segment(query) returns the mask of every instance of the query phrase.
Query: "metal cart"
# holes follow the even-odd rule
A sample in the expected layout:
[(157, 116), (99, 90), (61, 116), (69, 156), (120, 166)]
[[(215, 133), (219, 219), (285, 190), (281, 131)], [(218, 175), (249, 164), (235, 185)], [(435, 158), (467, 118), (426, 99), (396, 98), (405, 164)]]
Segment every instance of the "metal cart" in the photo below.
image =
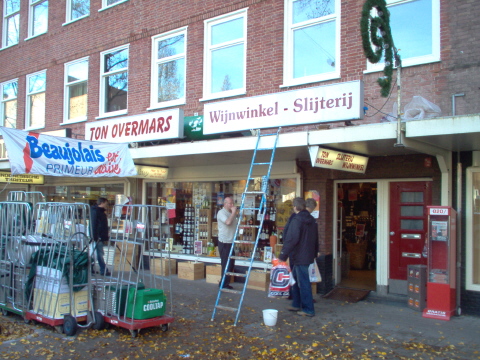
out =
[(132, 337), (136, 337), (141, 329), (160, 326), (163, 331), (167, 331), (174, 318), (168, 312), (172, 314), (173, 304), (170, 275), (168, 271), (156, 271), (152, 266), (162, 267), (167, 263), (163, 260), (169, 259), (169, 251), (157, 251), (161, 249), (165, 250), (168, 236), (168, 222), (167, 211), (165, 207), (149, 205), (116, 205), (112, 211), (109, 243), (105, 250), (105, 260), (107, 267), (111, 267), (112, 276), (104, 276), (102, 280), (96, 282), (94, 286), (95, 307), (104, 314), (104, 321), (108, 324), (112, 324), (129, 330)]
[(88, 204), (78, 203), (71, 204), (65, 203), (38, 203), (35, 209), (35, 217), (34, 236), (39, 237), (41, 241), (39, 248), (32, 256), (32, 265), (28, 278), (26, 289), (28, 297), (28, 309), (25, 314), (26, 320), (33, 320), (50, 325), (69, 336), (75, 335), (78, 327), (88, 327), (103, 322), (103, 317), (100, 313), (95, 314), (92, 307), (91, 286), (90, 258), (88, 249), (89, 243), (90, 208)]

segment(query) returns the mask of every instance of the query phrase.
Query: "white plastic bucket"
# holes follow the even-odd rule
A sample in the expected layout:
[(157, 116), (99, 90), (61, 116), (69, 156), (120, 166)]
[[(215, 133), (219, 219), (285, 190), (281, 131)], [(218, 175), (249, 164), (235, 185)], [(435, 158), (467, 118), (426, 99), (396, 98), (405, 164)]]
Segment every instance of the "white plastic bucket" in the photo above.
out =
[(277, 321), (278, 314), (278, 310), (272, 309), (267, 309), (263, 310), (263, 316), (264, 324), (267, 326), (275, 326)]

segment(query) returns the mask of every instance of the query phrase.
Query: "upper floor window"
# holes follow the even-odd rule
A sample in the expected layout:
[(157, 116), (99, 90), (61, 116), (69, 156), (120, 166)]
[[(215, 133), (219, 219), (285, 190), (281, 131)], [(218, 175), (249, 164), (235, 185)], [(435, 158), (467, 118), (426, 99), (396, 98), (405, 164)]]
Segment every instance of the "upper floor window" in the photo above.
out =
[(331, 79), (340, 77), (340, 0), (285, 0), (285, 30), (284, 53), (284, 85), (288, 86)]
[(29, 37), (33, 37), (47, 32), (48, 26), (48, 0), (30, 0), (30, 6), (29, 17), (30, 15), (29, 24)]
[(128, 1), (129, 0), (102, 0), (102, 9), (105, 8), (113, 6), (118, 4), (121, 3)]
[(238, 95), (246, 93), (246, 50), (247, 28), (247, 10), (244, 9), (239, 11), (211, 19), (205, 21), (205, 50), (204, 73), (204, 99)]
[(17, 79), (11, 81), (0, 84), (1, 100), (0, 114), (1, 118), (0, 126), (3, 126), (13, 128), (17, 128), (17, 105), (18, 83)]
[(87, 120), (87, 92), (88, 70), (88, 58), (79, 60), (65, 64), (65, 87), (64, 96), (65, 94), (64, 103), (64, 121), (67, 122)]
[(46, 70), (27, 75), (27, 90), (26, 113), (26, 118), (25, 127), (28, 129), (36, 129), (45, 127), (46, 93)]
[[(390, 25), (395, 46), (399, 51), (402, 62), (402, 66), (408, 66), (428, 63), (440, 60), (440, 7), (439, 0), (387, 0), (387, 5), (390, 12)], [(374, 64), (367, 62), (367, 71), (378, 71), (383, 69), (383, 57), (380, 63)]]
[(90, 7), (90, 0), (67, 0), (67, 17), (66, 21), (69, 22), (85, 17), (89, 15)]
[(128, 80), (128, 72), (129, 46), (127, 45), (104, 52), (101, 55), (101, 86), (100, 115), (114, 115), (125, 114), (127, 110)]
[(186, 29), (182, 29), (152, 38), (152, 47), (153, 51), (152, 58), (152, 78), (151, 107), (166, 106), (170, 106), (185, 103), (185, 85), (186, 71), (185, 67), (186, 59)]
[(4, 0), (3, 4), (3, 17), (2, 46), (7, 47), (13, 45), (18, 44), (19, 40), (20, 13), (20, 0)]

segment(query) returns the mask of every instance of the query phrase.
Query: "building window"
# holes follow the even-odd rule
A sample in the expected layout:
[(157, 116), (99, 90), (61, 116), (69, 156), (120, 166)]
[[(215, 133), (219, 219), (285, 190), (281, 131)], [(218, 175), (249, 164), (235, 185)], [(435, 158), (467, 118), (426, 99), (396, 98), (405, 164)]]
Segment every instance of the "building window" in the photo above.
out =
[(129, 0), (102, 0), (102, 9), (105, 8), (117, 5), (118, 4), (128, 1)]
[(186, 29), (182, 29), (165, 35), (157, 36), (152, 38), (152, 47), (153, 51), (152, 56), (152, 75), (153, 73), (152, 82), (151, 107), (168, 106), (176, 105), (185, 103), (186, 53)]
[(240, 11), (205, 21), (205, 51), (204, 74), (204, 99), (238, 95), (246, 93), (246, 50), (247, 28), (247, 10), (245, 9)]
[(66, 21), (69, 22), (85, 17), (89, 15), (90, 7), (90, 0), (67, 0), (67, 16)]
[(46, 70), (32, 74), (27, 75), (27, 97), (26, 120), (25, 127), (28, 129), (33, 129), (42, 128), (45, 126), (46, 82)]
[(87, 58), (72, 62), (65, 65), (65, 122), (80, 121), (87, 119), (87, 92), (88, 70), (88, 65), (89, 63)]
[(285, 0), (285, 31), (284, 54), (284, 86), (288, 86), (332, 79), (340, 77), (340, 0)]
[(48, 26), (48, 0), (30, 0), (30, 10), (29, 14), (30, 18), (29, 25), (29, 37), (33, 37), (47, 32)]
[(2, 46), (7, 47), (13, 45), (18, 44), (19, 40), (20, 11), (20, 0), (4, 0), (3, 15), (4, 13), (3, 22), (3, 31)]
[(100, 115), (112, 115), (125, 114), (127, 110), (128, 80), (128, 70), (129, 48), (127, 45), (122, 47), (116, 48), (103, 53), (101, 56), (101, 88)]
[[(402, 62), (402, 66), (409, 66), (440, 61), (440, 7), (439, 0), (387, 0), (388, 8), (390, 12), (390, 24), (394, 43), (399, 52)], [(381, 63), (373, 64), (367, 61), (367, 71), (378, 71), (383, 69), (383, 57)], [(404, 26), (407, 22), (410, 26)]]
[(0, 125), (11, 128), (17, 128), (17, 105), (18, 83), (17, 79), (12, 81), (7, 82), (0, 84), (1, 98), (1, 107), (0, 109), (1, 121)]

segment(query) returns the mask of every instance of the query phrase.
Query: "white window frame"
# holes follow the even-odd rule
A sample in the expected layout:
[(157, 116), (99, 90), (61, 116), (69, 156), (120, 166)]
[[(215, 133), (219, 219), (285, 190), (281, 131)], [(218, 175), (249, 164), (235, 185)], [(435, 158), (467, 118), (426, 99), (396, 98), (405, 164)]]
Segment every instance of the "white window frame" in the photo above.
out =
[[(17, 102), (17, 110), (15, 115), (15, 119), (16, 123), (14, 128), (17, 128), (18, 124), (18, 79), (15, 79), (1, 83), (0, 84), (0, 126), (2, 126), (6, 127), (5, 123), (4, 122), (4, 108), (5, 108), (4, 104), (7, 102), (14, 100)], [(10, 98), (6, 100), (3, 99), (3, 95), (4, 87), (15, 82), (17, 85), (17, 93), (15, 98)]]
[(121, 46), (105, 51), (100, 54), (100, 89), (99, 118), (104, 117), (110, 117), (119, 115), (123, 115), (128, 113), (128, 91), (127, 94), (127, 108), (122, 110), (107, 112), (105, 110), (105, 103), (106, 97), (105, 90), (106, 92), (105, 86), (104, 79), (109, 76), (126, 71), (128, 77), (129, 71), (129, 67), (127, 64), (127, 67), (106, 73), (103, 72), (105, 60), (105, 56), (107, 54), (125, 49), (128, 51), (128, 65), (130, 63), (129, 44)]
[[(407, 67), (437, 62), (441, 60), (440, 51), (440, 0), (432, 0), (432, 54), (428, 55), (405, 59), (403, 59), (401, 49), (399, 53), (401, 58), (402, 67)], [(367, 59), (367, 68), (365, 73), (383, 71), (384, 67), (384, 59), (382, 58), (381, 62), (374, 64), (370, 63)], [(416, 0), (386, 0), (387, 7), (404, 3), (407, 3)], [(393, 40), (395, 41), (395, 34), (392, 33)]]
[[(340, 78), (341, 58), (341, 0), (335, 0), (335, 13), (330, 15), (302, 22), (296, 24), (292, 24), (293, 20), (293, 6), (294, 0), (285, 0), (284, 7), (285, 7), (284, 16), (284, 59), (283, 84), (279, 87), (286, 87)], [(312, 26), (332, 21), (333, 19), (336, 23), (335, 34), (336, 39), (335, 46), (335, 67), (334, 71), (315, 75), (306, 76), (299, 78), (294, 78), (294, 31), (300, 28)]]
[[(3, 16), (2, 37), (2, 48), (5, 48), (16, 45), (19, 43), (20, 37), (20, 16), (21, 2), (20, 0), (19, 8), (18, 10), (9, 14), (7, 14), (7, 10), (6, 1), (4, 1), (3, 4)], [(16, 16), (18, 16), (18, 28), (17, 39), (16, 43), (8, 44), (8, 25), (9, 21), (8, 20), (15, 17)]]
[(102, 0), (102, 5), (101, 9), (97, 10), (100, 12), (110, 8), (116, 6), (120, 4), (129, 1), (127, 0), (118, 0), (114, 3), (112, 4), (108, 4), (108, 0)]
[(480, 284), (474, 283), (473, 279), (474, 263), (474, 251), (471, 251), (475, 245), (473, 237), (474, 231), (474, 224), (473, 220), (474, 216), (474, 207), (473, 190), (474, 188), (473, 177), (475, 173), (480, 173), (480, 167), (467, 167), (466, 182), (466, 252), (465, 250), (466, 258), (465, 270), (466, 276), (466, 282), (465, 284), (466, 290), (476, 291), (480, 291)]
[[(89, 64), (89, 57), (85, 57), (80, 59), (64, 64), (64, 114), (63, 118), (64, 123), (73, 123), (85, 121), (87, 120), (87, 114), (83, 116), (69, 119), (69, 106), (70, 94), (69, 87), (83, 83), (87, 83), (87, 100), (88, 98), (88, 86)], [(86, 79), (76, 81), (68, 82), (68, 70), (69, 66), (74, 65), (78, 63), (82, 63), (83, 62), (87, 62), (87, 75)], [(87, 111), (88, 113), (88, 99), (87, 101)]]
[(67, 0), (66, 13), (66, 24), (77, 21), (84, 18), (88, 17), (90, 14), (90, 0), (88, 0), (89, 2), (89, 7), (88, 12), (87, 14), (74, 19), (72, 17), (72, 10), (73, 2), (76, 0)]
[[(152, 58), (151, 81), (151, 86), (150, 109), (161, 108), (185, 104), (186, 102), (185, 94), (186, 90), (186, 77), (187, 55), (187, 27), (183, 27), (160, 35), (152, 36)], [(183, 96), (178, 99), (168, 101), (158, 102), (158, 65), (160, 64), (182, 59), (182, 57), (185, 61), (185, 65), (183, 74), (184, 82), (184, 89)], [(158, 43), (165, 40), (183, 34), (185, 47), (183, 53), (160, 59), (157, 58)]]
[[(46, 97), (47, 73), (47, 69), (30, 74), (26, 75), (26, 98), (25, 125), (25, 129), (30, 130), (41, 129), (45, 127), (45, 122), (46, 114), (44, 114), (44, 122), (42, 125), (32, 126), (30, 123), (31, 108), (30, 105), (30, 96), (42, 93), (45, 93), (45, 107), (44, 111), (46, 112)], [(41, 91), (37, 91), (29, 92), (29, 82), (31, 78), (40, 74), (45, 73), (45, 89)]]
[[(246, 94), (247, 49), (247, 15), (248, 7), (240, 10), (213, 18), (204, 21), (204, 70), (203, 93), (203, 98), (199, 100), (202, 101)], [(210, 72), (212, 59), (211, 54), (214, 50), (224, 47), (236, 45), (240, 44), (244, 44), (243, 53), (244, 60), (243, 69), (243, 88), (212, 93), (211, 88), (212, 73)], [(210, 46), (211, 28), (216, 25), (242, 17), (244, 18), (243, 25), (243, 38), (219, 45), (214, 46)]]
[[(29, 0), (29, 12), (28, 33), (28, 37), (27, 39), (39, 36), (48, 32), (48, 13), (49, 9), (48, 8), (50, 4), (49, 4), (49, 0)], [(47, 7), (47, 11), (46, 24), (45, 31), (37, 33), (34, 33), (34, 18), (35, 8), (40, 4), (45, 2), (46, 2), (48, 3)]]

